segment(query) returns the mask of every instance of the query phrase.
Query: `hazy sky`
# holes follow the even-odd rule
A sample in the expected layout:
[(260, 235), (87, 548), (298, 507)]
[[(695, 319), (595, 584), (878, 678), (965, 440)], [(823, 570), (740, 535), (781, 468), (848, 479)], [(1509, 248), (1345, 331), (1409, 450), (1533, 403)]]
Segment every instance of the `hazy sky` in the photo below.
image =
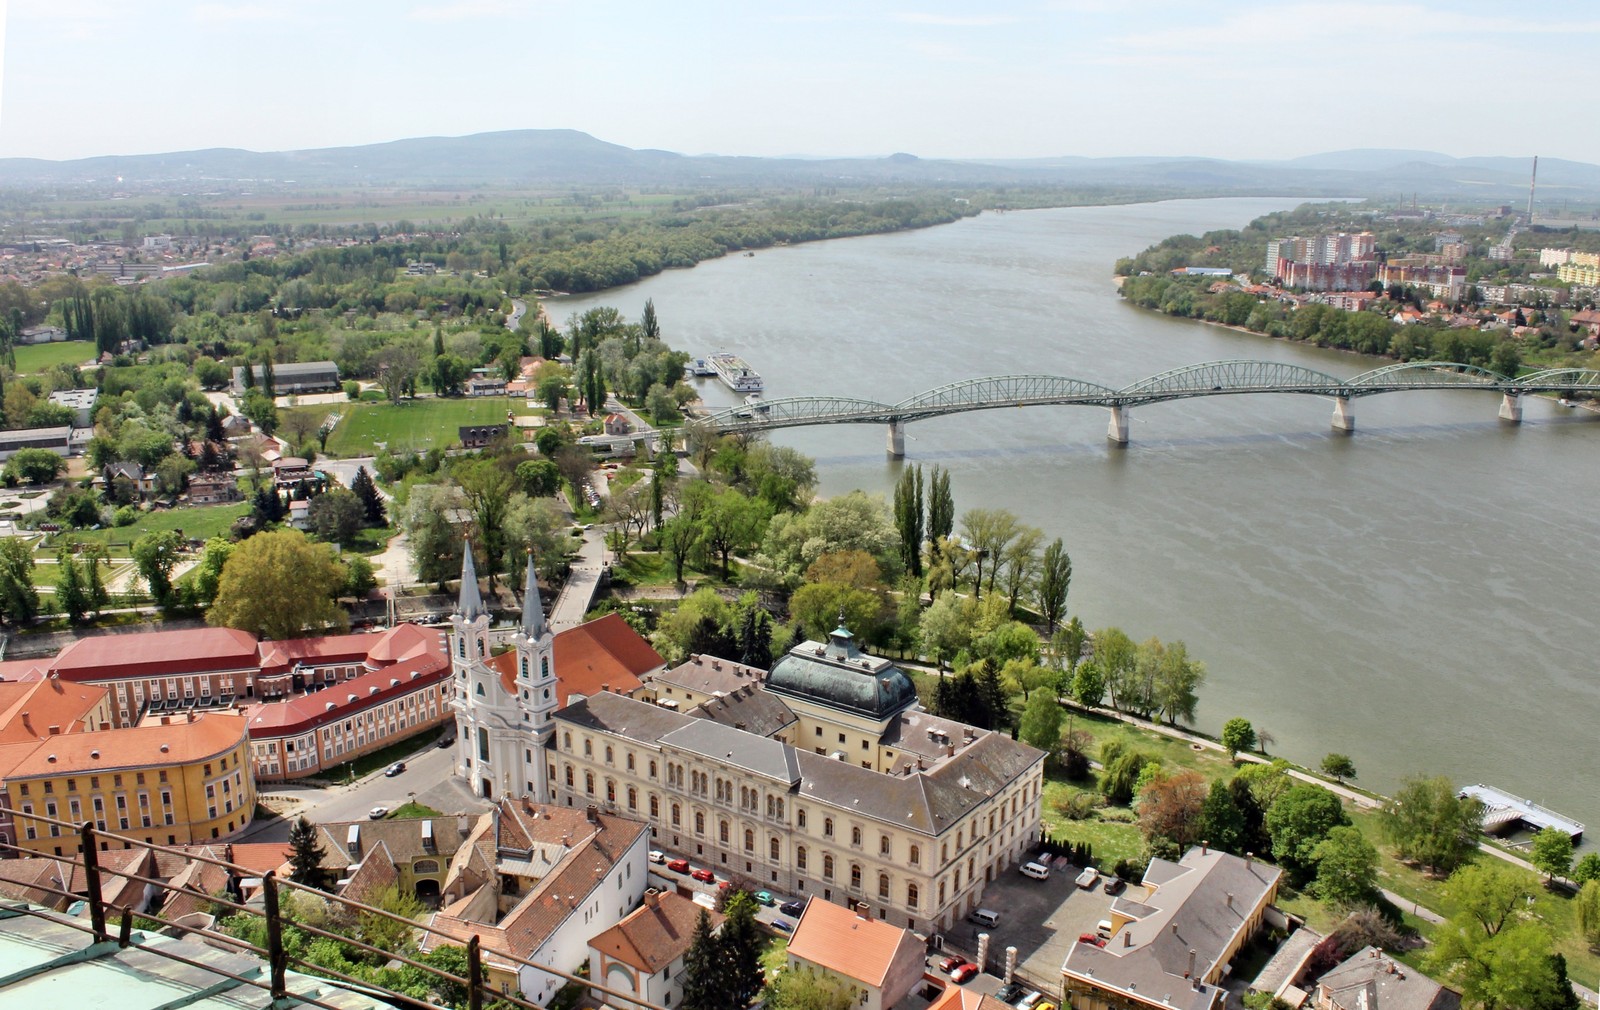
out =
[(1168, 2), (1164, 0), (992, 0), (986, 3), (736, 0), (0, 0), (0, 155), (61, 158), (221, 147), (280, 150), (523, 128), (573, 128), (622, 145), (692, 153), (1005, 157), (1135, 154), (1275, 158), (1357, 147), (1423, 148), (1458, 155), (1549, 155), (1600, 163), (1593, 104), (1600, 78), (1600, 3), (1595, 0), (1416, 0), (1412, 2)]

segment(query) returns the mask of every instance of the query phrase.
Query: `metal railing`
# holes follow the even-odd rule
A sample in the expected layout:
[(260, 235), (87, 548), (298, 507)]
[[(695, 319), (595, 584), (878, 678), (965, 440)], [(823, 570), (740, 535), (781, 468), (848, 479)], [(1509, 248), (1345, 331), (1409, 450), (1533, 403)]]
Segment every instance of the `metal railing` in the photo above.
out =
[[(465, 943), (467, 974), (463, 978), (407, 955), (288, 917), (282, 906), (282, 890), (300, 891), (361, 916), (376, 916), (460, 946), (460, 936), (352, 899), (346, 898), (268, 872), (261, 880), (261, 909), (192, 887), (128, 870), (109, 869), (100, 865), (100, 843), (174, 856), (219, 867), (238, 879), (257, 876), (254, 870), (224, 860), (97, 829), (92, 821), (78, 824), (0, 806), (0, 813), (12, 815), (19, 827), (26, 822), (66, 828), (61, 838), (78, 838), (79, 857), (47, 855), (8, 842), (0, 844), (4, 853), (46, 859), (84, 869), (84, 892), (70, 891), (70, 882), (51, 878), (60, 888), (20, 879), (7, 872), (10, 859), (0, 859), (0, 881), (70, 901), (85, 900), (91, 920), (86, 928), (81, 920), (8, 902), (3, 907), (10, 913), (46, 917), (90, 933), (94, 943), (109, 943), (108, 910), (122, 914), (117, 943), (124, 948), (133, 947), (270, 992), (274, 1001), (292, 998), (328, 1010), (341, 1009), (301, 994), (290, 995), (287, 986), (289, 967), (346, 984), (354, 990), (403, 1005), (453, 1010), (448, 1006), (409, 996), (292, 954), (284, 944), (284, 925), (315, 937), (333, 940), (362, 952), (417, 969), (434, 980), (466, 989), (468, 1010), (482, 1010), (486, 998), (529, 1010), (544, 1010), (535, 1002), (491, 989), (485, 979), (484, 954), (517, 968), (526, 967), (592, 990), (640, 1010), (668, 1009), (576, 974), (530, 960), (501, 949), (484, 947), (476, 932)], [(167, 895), (186, 894), (238, 914), (259, 916), (265, 921), (265, 948), (218, 930), (169, 920), (128, 903), (111, 907), (104, 898), (106, 877), (119, 878), (159, 889)], [(135, 916), (187, 934), (198, 935), (219, 949), (230, 949), (263, 957), (269, 968), (267, 980), (231, 973), (181, 955), (166, 945), (149, 945), (136, 940), (131, 927)], [(221, 849), (226, 841), (195, 845)]]

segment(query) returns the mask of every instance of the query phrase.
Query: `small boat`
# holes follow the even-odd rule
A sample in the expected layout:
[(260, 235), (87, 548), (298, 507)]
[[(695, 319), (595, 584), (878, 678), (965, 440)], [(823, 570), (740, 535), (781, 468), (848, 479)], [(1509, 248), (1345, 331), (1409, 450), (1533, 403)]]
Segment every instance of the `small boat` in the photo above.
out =
[(1577, 406), (1576, 402), (1568, 398), (1560, 398), (1558, 401), (1561, 406), (1569, 408), (1574, 408)]

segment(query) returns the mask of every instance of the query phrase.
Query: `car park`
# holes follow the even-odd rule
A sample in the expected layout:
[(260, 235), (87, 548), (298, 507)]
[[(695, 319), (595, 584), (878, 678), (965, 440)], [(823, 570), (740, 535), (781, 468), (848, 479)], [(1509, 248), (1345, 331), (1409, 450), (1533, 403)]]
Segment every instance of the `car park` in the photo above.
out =
[(406, 771), (406, 765), (404, 761), (394, 763), (387, 768), (384, 773), (386, 777), (395, 777)]
[(804, 902), (797, 900), (792, 900), (781, 904), (778, 909), (783, 915), (798, 916), (802, 914), (805, 906)]
[(712, 870), (705, 868), (698, 868), (691, 871), (691, 877), (696, 880), (707, 883), (711, 883), (715, 881), (715, 876)]
[(650, 850), (648, 854), (648, 858), (651, 863), (659, 864), (663, 864), (667, 863), (667, 858), (664, 852), (660, 850)]
[(688, 859), (678, 858), (669, 861), (666, 865), (667, 869), (679, 873), (688, 873), (690, 870), (690, 865)]
[(1004, 1003), (1013, 1004), (1028, 992), (1020, 983), (1012, 982), (1004, 985), (994, 994), (995, 998)]
[[(978, 965), (970, 963), (966, 963), (957, 967), (956, 970), (950, 973), (951, 982), (958, 984), (963, 984), (969, 981), (978, 974)], [(1052, 1006), (1051, 1010), (1055, 1010)]]
[(374, 820), (381, 819), (387, 816), (389, 812), (389, 807), (381, 806), (376, 806), (369, 810), (368, 817)]
[(947, 974), (952, 972), (961, 965), (966, 963), (966, 959), (960, 955), (949, 955), (939, 960), (938, 965), (939, 969)]

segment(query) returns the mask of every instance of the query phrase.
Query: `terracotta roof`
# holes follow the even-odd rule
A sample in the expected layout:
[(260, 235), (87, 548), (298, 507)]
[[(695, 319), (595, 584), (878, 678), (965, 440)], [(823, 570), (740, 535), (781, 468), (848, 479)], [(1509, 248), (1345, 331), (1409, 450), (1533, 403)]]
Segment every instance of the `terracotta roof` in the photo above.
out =
[(325, 723), (346, 718), (352, 714), (449, 679), (451, 666), (441, 646), (435, 651), (334, 684), (321, 691), (296, 696), (284, 701), (265, 702), (250, 710), (248, 717), (251, 736), (257, 740), (304, 733)]
[(224, 628), (201, 628), (195, 629), (97, 636), (79, 640), (62, 651), (49, 667), (68, 680), (102, 680), (110, 670), (114, 676), (128, 678), (257, 668), (259, 661), (256, 637), (246, 632)]
[(858, 980), (877, 989), (882, 986), (897, 955), (905, 944), (917, 944), (915, 937), (909, 931), (828, 901), (814, 899), (808, 902), (788, 945), (788, 953), (837, 974)]
[(690, 899), (669, 891), (658, 894), (647, 894), (643, 905), (614, 926), (591, 939), (588, 946), (649, 975), (668, 967), (689, 949), (699, 916), (704, 911), (709, 917), (714, 932), (725, 918), (722, 914), (707, 910)]
[(179, 721), (169, 725), (152, 725), (49, 737), (35, 745), (30, 752), (5, 773), (7, 778), (51, 776), (77, 772), (188, 764), (225, 753), (242, 743), (246, 734), (245, 717), (219, 713), (197, 715), (193, 722)]
[(0, 683), (0, 742), (21, 742), (41, 739), (50, 735), (50, 727), (57, 726), (62, 734), (77, 732), (84, 729), (82, 722), (108, 695), (108, 689), (91, 685), (81, 684), (52, 677), (44, 680), (14, 683)]
[(64, 881), (70, 880), (71, 866), (61, 859), (45, 857), (11, 858), (0, 861), (0, 895), (28, 901), (40, 905), (60, 909), (65, 907), (69, 899), (50, 893), (43, 889), (65, 890)]
[(341, 662), (354, 663), (367, 660), (369, 647), (377, 636), (362, 633), (336, 636), (325, 636), (261, 642), (259, 646), (259, 664), (263, 673), (286, 671), (298, 664), (323, 665)]
[(44, 679), (45, 671), (49, 664), (49, 660), (41, 659), (24, 659), (21, 660), (0, 661), (0, 681), (7, 682), (13, 682)]
[(399, 872), (385, 845), (380, 841), (370, 850), (339, 893), (340, 897), (371, 904), (385, 888), (397, 885), (399, 878)]
[[(554, 659), (558, 688), (558, 704), (562, 707), (571, 703), (573, 695), (592, 696), (608, 688), (611, 692), (630, 695), (641, 688), (643, 676), (664, 666), (664, 659), (616, 613), (601, 618), (557, 633), (554, 640)], [(515, 695), (515, 654), (513, 650), (494, 658), (489, 665), (501, 674), (502, 686)]]
[(233, 843), (230, 847), (230, 860), (256, 876), (264, 876), (266, 872), (280, 868), (289, 860), (292, 850), (286, 843), (276, 842), (262, 843)]

